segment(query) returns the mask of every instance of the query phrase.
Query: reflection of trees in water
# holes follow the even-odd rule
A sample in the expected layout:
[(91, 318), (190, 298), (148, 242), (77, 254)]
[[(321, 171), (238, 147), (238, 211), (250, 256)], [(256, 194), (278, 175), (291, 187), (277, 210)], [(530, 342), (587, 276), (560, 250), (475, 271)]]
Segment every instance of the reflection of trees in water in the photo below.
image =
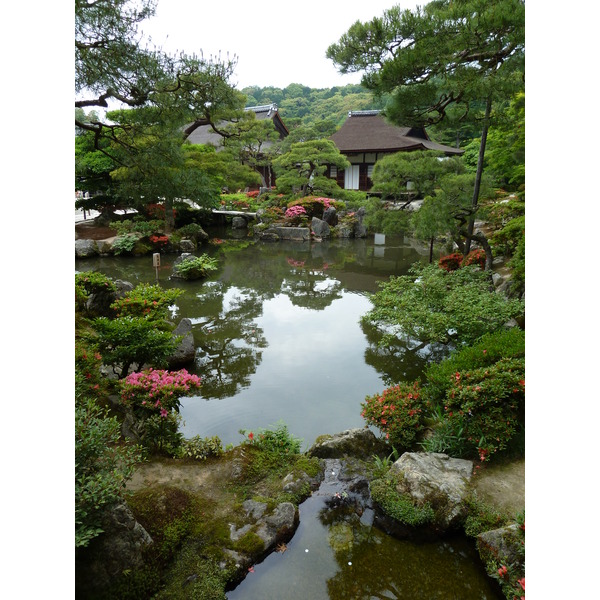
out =
[(293, 305), (318, 310), (324, 310), (335, 300), (342, 297), (342, 285), (340, 281), (328, 278), (325, 273), (328, 266), (325, 262), (318, 266), (313, 266), (305, 264), (313, 261), (299, 261), (288, 258), (288, 263), (293, 267), (282, 283), (281, 292), (289, 297)]
[(449, 348), (440, 344), (436, 345), (394, 338), (384, 345), (379, 344), (384, 336), (383, 332), (371, 324), (361, 321), (361, 327), (367, 339), (368, 345), (365, 351), (365, 362), (373, 367), (381, 374), (386, 385), (391, 385), (403, 381), (411, 382), (419, 378), (429, 362), (438, 362), (448, 354)]
[(405, 599), (430, 600), (434, 598), (472, 600), (483, 598), (500, 598), (492, 590), (485, 574), (480, 566), (473, 545), (463, 538), (427, 543), (417, 543), (388, 536), (376, 527), (363, 524), (352, 506), (333, 509), (324, 509), (319, 515), (319, 519), (328, 529), (328, 539), (333, 551), (338, 568), (336, 574), (327, 580), (328, 600), (367, 599)]
[[(267, 344), (263, 331), (253, 321), (262, 314), (262, 298), (256, 292), (249, 290), (242, 291), (235, 288), (226, 288), (224, 284), (217, 284), (209, 287), (206, 292), (197, 296), (198, 301), (202, 303), (202, 322), (200, 327), (195, 330), (195, 341), (201, 365), (197, 370), (202, 376), (202, 394), (206, 399), (231, 397), (250, 384), (250, 378), (255, 372), (262, 359), (261, 349), (266, 348)], [(225, 297), (232, 290), (234, 295)]]

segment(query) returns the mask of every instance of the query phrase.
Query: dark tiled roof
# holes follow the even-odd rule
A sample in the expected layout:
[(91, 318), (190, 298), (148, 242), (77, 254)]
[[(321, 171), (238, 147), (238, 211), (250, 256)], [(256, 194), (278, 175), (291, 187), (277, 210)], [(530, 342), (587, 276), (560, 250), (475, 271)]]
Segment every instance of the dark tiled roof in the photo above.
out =
[[(222, 136), (214, 131), (210, 125), (205, 121), (200, 121), (195, 124), (187, 126), (184, 130), (187, 135), (186, 140), (193, 144), (210, 144), (216, 147), (222, 146)], [(265, 105), (245, 108), (246, 111), (254, 111), (257, 120), (272, 119), (277, 130), (283, 137), (289, 133), (282, 121), (278, 113), (278, 108), (276, 104)], [(224, 122), (219, 124), (223, 126), (228, 123)]]
[(376, 111), (355, 111), (349, 113), (348, 117), (340, 129), (329, 138), (333, 141), (342, 153), (361, 152), (388, 152), (418, 150), (436, 150), (451, 154), (462, 154), (464, 151), (431, 141), (423, 128), (398, 127), (389, 123)]

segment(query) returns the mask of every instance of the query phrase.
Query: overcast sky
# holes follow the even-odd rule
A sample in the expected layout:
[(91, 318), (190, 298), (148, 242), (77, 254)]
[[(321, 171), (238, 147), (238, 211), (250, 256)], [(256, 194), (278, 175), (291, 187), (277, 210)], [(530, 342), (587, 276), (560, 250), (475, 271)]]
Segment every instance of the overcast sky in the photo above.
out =
[(383, 15), (384, 10), (398, 4), (404, 9), (413, 9), (426, 1), (409, 0), (400, 2), (391, 0), (306, 0), (295, 2), (254, 2), (239, 0), (225, 0), (206, 2), (191, 0), (159, 0), (155, 16), (142, 24), (143, 33), (152, 38), (153, 43), (169, 52), (182, 51), (188, 54), (203, 52), (205, 57), (220, 53), (223, 58), (236, 55), (238, 60), (232, 83), (240, 89), (252, 85), (284, 88), (292, 82), (315, 88), (326, 88), (360, 82), (360, 74), (340, 75), (331, 61), (324, 56), (328, 46), (337, 41), (356, 20), (364, 22)]

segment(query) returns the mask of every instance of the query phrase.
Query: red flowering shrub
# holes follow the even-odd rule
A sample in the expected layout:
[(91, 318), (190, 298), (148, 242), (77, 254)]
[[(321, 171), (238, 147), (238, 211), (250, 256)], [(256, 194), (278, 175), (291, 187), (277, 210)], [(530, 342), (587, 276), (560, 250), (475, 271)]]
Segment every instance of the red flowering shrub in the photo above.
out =
[(443, 256), (440, 258), (438, 263), (439, 267), (447, 271), (452, 271), (457, 270), (460, 266), (463, 258), (462, 254), (458, 253), (454, 253), (449, 255)]
[(167, 244), (169, 240), (168, 236), (164, 235), (151, 235), (149, 239), (153, 244), (159, 248), (163, 247)]
[(478, 264), (484, 270), (486, 258), (485, 251), (482, 249), (477, 249), (470, 252), (465, 257), (460, 253), (453, 253), (449, 255), (443, 256), (439, 259), (438, 266), (447, 271), (453, 271), (463, 267)]
[(486, 256), (484, 249), (475, 249), (467, 254), (462, 260), (460, 267), (469, 266), (475, 264), (479, 265), (482, 270), (485, 268)]
[(410, 448), (419, 433), (423, 428), (422, 416), (423, 410), (423, 402), (421, 398), (421, 392), (418, 381), (412, 384), (402, 383), (384, 390), (382, 394), (378, 394), (366, 397), (365, 402), (361, 404), (363, 409), (361, 415), (368, 424), (379, 428), (392, 445), (404, 448)]
[(256, 198), (260, 193), (259, 189), (255, 191), (252, 191), (246, 192), (246, 196), (250, 198)]
[(508, 443), (524, 423), (525, 384), (524, 377), (524, 358), (508, 358), (499, 360), (495, 364), (466, 371), (456, 372), (452, 377), (452, 382), (446, 393), (444, 409), (444, 417), (452, 424), (454, 431), (462, 430), (462, 435), (474, 453), (478, 454), (481, 461), (487, 461), (491, 454), (506, 448)]

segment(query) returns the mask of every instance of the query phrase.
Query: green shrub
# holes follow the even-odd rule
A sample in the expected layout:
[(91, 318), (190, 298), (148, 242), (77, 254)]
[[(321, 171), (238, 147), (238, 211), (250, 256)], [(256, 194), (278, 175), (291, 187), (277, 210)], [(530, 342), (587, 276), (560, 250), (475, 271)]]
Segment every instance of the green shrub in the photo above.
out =
[(524, 304), (517, 300), (509, 300), (491, 290), (489, 273), (471, 266), (448, 272), (435, 265), (424, 266), (417, 263), (410, 269), (410, 274), (392, 278), (379, 284), (381, 290), (372, 296), (374, 308), (361, 319), (376, 326), (381, 325), (396, 331), (402, 336), (428, 342), (471, 344), (483, 335), (501, 328), (506, 322), (523, 314)]
[(112, 245), (112, 248), (116, 256), (123, 254), (132, 253), (138, 241), (142, 236), (138, 233), (129, 233), (127, 234), (121, 235), (115, 238)]
[(421, 392), (418, 381), (412, 384), (402, 383), (384, 390), (382, 394), (377, 394), (366, 397), (365, 402), (361, 404), (362, 408), (361, 416), (365, 419), (368, 424), (379, 428), (391, 444), (400, 448), (407, 449), (411, 447), (419, 433), (423, 428), (423, 403), (421, 397)]
[(446, 359), (439, 363), (430, 363), (424, 374), (426, 385), (424, 391), (430, 401), (435, 405), (439, 405), (447, 390), (452, 384), (452, 377), (455, 373), (492, 365), (502, 358), (519, 358), (525, 356), (525, 332), (516, 327), (508, 329), (501, 329), (483, 336), (475, 343), (455, 351)]
[(398, 479), (396, 474), (390, 472), (384, 477), (380, 479), (372, 481), (370, 485), (371, 494), (373, 501), (377, 503), (386, 514), (402, 524), (414, 527), (427, 524), (432, 522), (435, 516), (434, 510), (428, 502), (424, 502), (421, 506), (416, 505), (410, 497), (397, 491)]
[(515, 253), (520, 241), (524, 238), (525, 230), (525, 216), (521, 216), (511, 220), (501, 229), (495, 232), (490, 238), (490, 242), (495, 254), (500, 254), (509, 256), (513, 256)]
[(175, 275), (184, 279), (189, 280), (205, 277), (218, 269), (218, 262), (216, 258), (210, 257), (206, 254), (201, 255), (203, 256), (197, 257), (192, 256), (184, 258), (184, 259), (174, 267), (174, 273)]
[(157, 327), (156, 322), (142, 317), (132, 317), (128, 316), (111, 319), (100, 317), (94, 320), (95, 334), (92, 338), (105, 364), (112, 365), (114, 370), (120, 366), (121, 372), (119, 377), (124, 378), (128, 373), (131, 366), (135, 363), (140, 370), (145, 363), (155, 367), (166, 366), (168, 357), (172, 355), (181, 339), (173, 336), (169, 331), (160, 331)]
[(103, 531), (101, 524), (103, 511), (112, 504), (121, 499), (125, 482), (130, 478), (133, 472), (133, 466), (139, 461), (139, 452), (136, 448), (120, 444), (120, 425), (116, 417), (109, 417), (107, 411), (99, 407), (94, 400), (88, 397), (77, 398), (75, 413), (75, 546), (87, 546), (89, 542)]
[(116, 292), (116, 287), (113, 281), (108, 277), (100, 272), (92, 271), (80, 273), (75, 274), (75, 284), (76, 290), (79, 290), (82, 296), (86, 298), (93, 294), (104, 292)]
[(169, 315), (169, 308), (179, 296), (183, 294), (183, 291), (175, 288), (165, 289), (157, 284), (153, 285), (149, 284), (139, 284), (132, 290), (128, 292), (121, 298), (115, 301), (110, 307), (115, 310), (117, 317), (124, 317), (128, 316), (139, 317), (147, 317), (150, 319), (166, 319)]
[(181, 239), (191, 239), (197, 242), (205, 239), (207, 235), (202, 226), (196, 223), (191, 223), (178, 228), (176, 232)]
[(302, 440), (290, 433), (286, 424), (281, 422), (276, 424), (275, 429), (260, 429), (255, 432), (243, 430), (240, 430), (240, 434), (247, 436), (245, 443), (250, 443), (256, 448), (264, 452), (275, 454), (290, 455), (298, 454), (300, 451)]
[(214, 436), (210, 438), (202, 438), (198, 435), (188, 439), (183, 439), (178, 450), (177, 458), (187, 458), (195, 460), (205, 460), (209, 457), (214, 456), (219, 456), (223, 454), (222, 442), (218, 436)]
[(446, 418), (455, 430), (461, 430), (473, 455), (479, 454), (481, 461), (488, 460), (491, 454), (506, 448), (508, 443), (524, 424), (524, 358), (502, 359), (490, 366), (467, 371), (456, 372), (452, 378), (452, 383), (446, 393), (444, 409)]
[(468, 510), (468, 514), (464, 523), (464, 530), (467, 536), (475, 538), (481, 533), (503, 527), (508, 523), (509, 519), (504, 515), (498, 512), (492, 507), (483, 502), (473, 497), (466, 500), (465, 504)]

